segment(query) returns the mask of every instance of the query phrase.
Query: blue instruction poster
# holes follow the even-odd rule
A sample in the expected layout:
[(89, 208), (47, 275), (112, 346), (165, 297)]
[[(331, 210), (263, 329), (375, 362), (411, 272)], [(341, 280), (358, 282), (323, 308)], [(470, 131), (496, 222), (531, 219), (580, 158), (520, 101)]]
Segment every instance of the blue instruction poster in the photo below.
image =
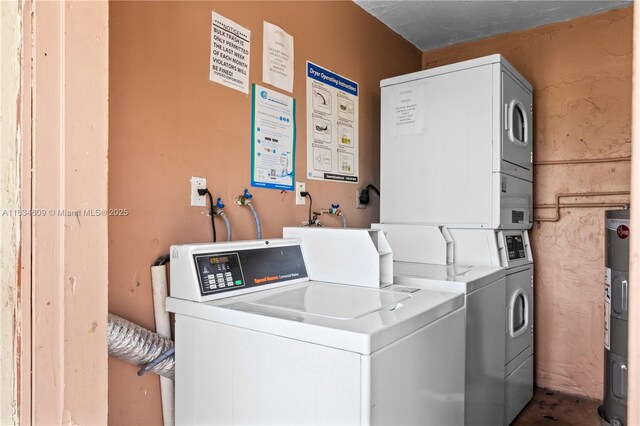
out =
[(307, 61), (307, 178), (352, 183), (358, 183), (359, 149), (359, 142), (358, 117), (359, 111), (358, 102), (359, 88), (357, 83), (313, 63)]
[(295, 152), (296, 136), (295, 113), (295, 99), (270, 89), (253, 84), (252, 89), (251, 176), (251, 187), (257, 187), (292, 191), (294, 187), (295, 173)]

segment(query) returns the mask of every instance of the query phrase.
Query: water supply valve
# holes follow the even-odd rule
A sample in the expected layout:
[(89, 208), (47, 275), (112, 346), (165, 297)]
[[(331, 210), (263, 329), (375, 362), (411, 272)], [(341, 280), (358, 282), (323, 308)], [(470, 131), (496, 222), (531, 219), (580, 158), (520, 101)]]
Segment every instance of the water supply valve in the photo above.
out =
[(253, 196), (252, 195), (245, 187), (243, 194), (236, 199), (236, 203), (239, 205), (246, 205), (250, 203)]
[(225, 206), (220, 197), (218, 197), (214, 208), (214, 214), (218, 216), (222, 216), (221, 215)]

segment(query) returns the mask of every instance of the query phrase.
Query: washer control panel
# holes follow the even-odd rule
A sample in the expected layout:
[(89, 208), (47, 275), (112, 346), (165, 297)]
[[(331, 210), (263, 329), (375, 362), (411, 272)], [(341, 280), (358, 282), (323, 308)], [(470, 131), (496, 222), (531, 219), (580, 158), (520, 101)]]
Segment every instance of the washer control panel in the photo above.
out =
[(193, 254), (193, 259), (197, 273), (201, 297), (225, 292), (278, 283), (307, 277), (307, 273), (299, 244), (290, 246), (278, 246), (255, 249), (246, 249), (234, 251), (216, 252)]

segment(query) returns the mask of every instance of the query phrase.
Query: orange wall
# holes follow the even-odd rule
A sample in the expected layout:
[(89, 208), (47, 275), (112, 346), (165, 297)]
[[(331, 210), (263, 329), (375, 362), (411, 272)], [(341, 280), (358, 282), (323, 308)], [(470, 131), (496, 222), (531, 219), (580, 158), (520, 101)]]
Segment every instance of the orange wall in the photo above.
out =
[[(423, 53), (423, 69), (500, 52), (534, 85), (534, 161), (628, 156), (630, 152), (632, 31), (632, 8), (619, 10), (535, 29), (513, 33)], [(534, 223), (532, 235), (535, 262), (536, 326), (536, 379), (538, 385), (595, 398), (602, 398), (603, 366), (603, 339), (604, 209), (564, 209), (559, 223)], [(536, 203), (552, 203), (557, 192), (620, 191), (629, 190), (630, 163), (606, 163), (597, 165), (543, 166), (535, 168), (534, 198)], [(553, 215), (551, 210), (538, 210), (535, 215)], [(593, 201), (615, 201), (600, 198)]]
[[(261, 84), (263, 20), (279, 25), (295, 38), (295, 78), (293, 95), (297, 101), (297, 180), (306, 180), (305, 60), (310, 60), (360, 83), (360, 171), (362, 185), (379, 182), (379, 81), (383, 78), (420, 70), (420, 52), (351, 2), (111, 2), (110, 7), (110, 95), (109, 204), (111, 208), (129, 208), (128, 217), (111, 217), (109, 223), (109, 293), (110, 311), (151, 329), (153, 325), (150, 266), (157, 257), (168, 252), (170, 244), (209, 241), (211, 231), (206, 209), (189, 206), (189, 176), (206, 176), (210, 190), (225, 201), (236, 239), (255, 238), (253, 218), (248, 210), (234, 205), (233, 200), (250, 182), (250, 96), (210, 82), (208, 78), (211, 14), (214, 10), (252, 31), (250, 81)], [(139, 378), (133, 366), (109, 359), (109, 420), (111, 424), (158, 424), (161, 420), (158, 377), (152, 374)], [(261, 216), (264, 237), (280, 237), (282, 226), (298, 226), (306, 219), (308, 206), (295, 206), (294, 193), (252, 188), (256, 207)], [(315, 208), (339, 202), (351, 226), (366, 227), (378, 219), (378, 198), (372, 194), (372, 202), (366, 210), (355, 210), (355, 191), (359, 186), (353, 184), (307, 181), (307, 189), (312, 194)], [(218, 229), (224, 238), (224, 227), (220, 221)], [(325, 218), (328, 225), (335, 218)]]

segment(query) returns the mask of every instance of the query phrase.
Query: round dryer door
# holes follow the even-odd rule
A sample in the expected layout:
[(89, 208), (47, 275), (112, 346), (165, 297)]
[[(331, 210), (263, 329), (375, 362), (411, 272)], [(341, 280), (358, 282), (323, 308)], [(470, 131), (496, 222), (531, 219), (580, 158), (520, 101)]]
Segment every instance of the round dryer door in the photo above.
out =
[(508, 362), (533, 344), (533, 336), (531, 332), (533, 323), (533, 312), (532, 269), (526, 269), (524, 270), (507, 276), (507, 324), (505, 361)]
[(530, 172), (532, 165), (532, 139), (533, 135), (532, 120), (532, 95), (530, 91), (518, 82), (508, 73), (503, 72), (502, 79), (503, 90), (502, 97), (504, 112), (503, 122), (502, 151), (502, 159), (512, 165), (518, 166)]

